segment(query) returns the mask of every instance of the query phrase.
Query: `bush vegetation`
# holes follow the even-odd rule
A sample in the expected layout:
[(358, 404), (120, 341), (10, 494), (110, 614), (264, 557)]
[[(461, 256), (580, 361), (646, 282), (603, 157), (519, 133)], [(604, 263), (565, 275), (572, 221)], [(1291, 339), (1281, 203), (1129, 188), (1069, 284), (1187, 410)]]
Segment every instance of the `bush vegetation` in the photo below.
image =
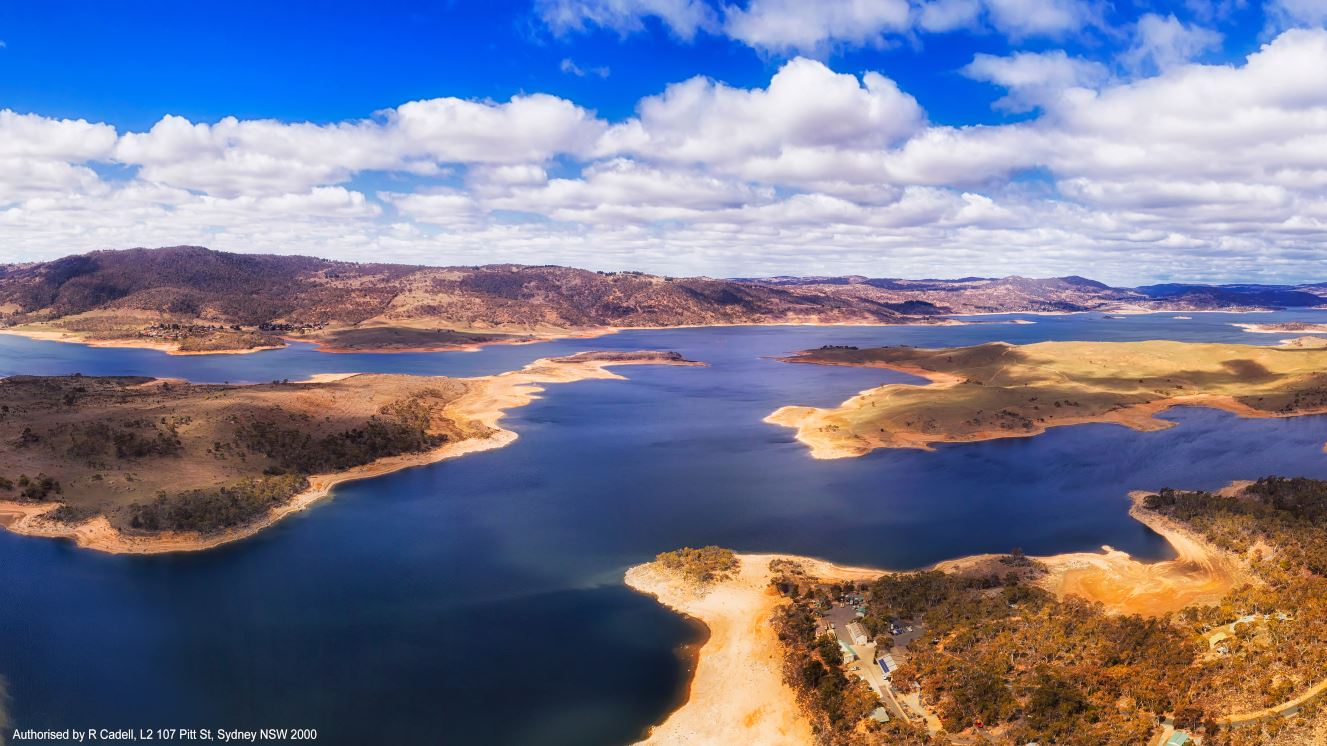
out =
[(272, 421), (256, 420), (242, 425), (237, 432), (239, 442), (252, 452), (271, 458), (281, 470), (303, 474), (309, 474), (338, 471), (366, 464), (383, 457), (431, 450), (447, 442), (446, 434), (430, 433), (431, 412), (420, 396), (389, 405), (362, 426), (320, 437), (300, 429), (280, 426)]
[(35, 501), (47, 500), (52, 495), (58, 495), (64, 492), (59, 482), (46, 474), (41, 473), (31, 479), (26, 475), (20, 475), (17, 481), (17, 485), (20, 491), (20, 496), (25, 499)]
[(733, 551), (715, 546), (697, 548), (686, 547), (657, 555), (656, 560), (661, 566), (694, 582), (705, 583), (726, 580), (739, 566), (739, 561)]
[(285, 502), (308, 487), (308, 479), (301, 475), (280, 475), (255, 478), (212, 489), (190, 490), (173, 494), (161, 493), (151, 503), (131, 505), (131, 528), (149, 531), (194, 531), (210, 533), (240, 526), (260, 518), (273, 508)]
[[(1059, 600), (1027, 579), (1036, 562), (1019, 556), (1007, 558), (1016, 573), (966, 576), (930, 571), (886, 575), (864, 587), (866, 628), (878, 637), (897, 620), (920, 623), (926, 634), (908, 646), (906, 660), (892, 675), (896, 688), (905, 692), (915, 687), (948, 731), (994, 744), (1054, 743), (1070, 746), (1126, 746), (1149, 742), (1161, 717), (1174, 716), (1177, 727), (1202, 735), (1205, 746), (1258, 746), (1273, 742), (1318, 743), (1315, 728), (1326, 727), (1322, 703), (1311, 702), (1293, 719), (1275, 717), (1235, 728), (1217, 725), (1219, 717), (1283, 704), (1327, 676), (1327, 481), (1267, 477), (1233, 497), (1167, 489), (1143, 499), (1143, 507), (1183, 525), (1215, 545), (1247, 557), (1258, 582), (1236, 589), (1215, 606), (1196, 606), (1159, 618), (1106, 614), (1100, 606), (1074, 598)], [(784, 574), (775, 585), (794, 599), (775, 620), (786, 651), (785, 678), (800, 694), (825, 744), (900, 744), (945, 742), (943, 738), (905, 732), (908, 724), (874, 725), (866, 720), (849, 682), (825, 672), (838, 662), (831, 638), (814, 639), (814, 615), (841, 591), (835, 586), (806, 589), (806, 579)], [(1207, 639), (1218, 632), (1226, 635), (1218, 644)]]

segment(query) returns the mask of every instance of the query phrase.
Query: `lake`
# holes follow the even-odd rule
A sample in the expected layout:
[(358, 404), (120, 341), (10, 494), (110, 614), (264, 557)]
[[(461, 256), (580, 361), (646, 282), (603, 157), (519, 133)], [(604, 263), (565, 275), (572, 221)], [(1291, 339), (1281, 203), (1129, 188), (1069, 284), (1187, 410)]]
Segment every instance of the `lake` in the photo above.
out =
[(587, 381), (550, 387), (542, 400), (510, 412), (504, 424), (521, 435), (513, 446), (339, 487), (332, 498), (247, 540), (205, 553), (152, 557), (107, 556), (48, 540), (0, 535), (0, 673), (8, 682), (10, 715), (18, 728), (317, 728), (321, 744), (619, 744), (631, 741), (675, 706), (690, 674), (681, 647), (700, 640), (700, 630), (621, 584), (625, 568), (682, 545), (720, 544), (742, 551), (783, 551), (884, 568), (915, 568), (953, 556), (1013, 549), (1039, 555), (1111, 545), (1148, 559), (1168, 556), (1162, 539), (1127, 516), (1127, 491), (1169, 486), (1203, 489), (1273, 473), (1327, 478), (1327, 417), (1245, 421), (1215, 410), (1183, 409), (1164, 415), (1180, 426), (1144, 435), (1111, 424), (1059, 428), (1037, 437), (938, 447), (935, 451), (878, 451), (857, 460), (815, 461), (787, 430), (760, 421), (784, 404), (832, 405), (871, 385), (918, 380), (888, 371), (784, 364), (773, 357), (820, 344), (951, 346), (991, 341), (1170, 339), (1274, 344), (1279, 336), (1242, 332), (1232, 321), (1320, 320), (1323, 312), (1303, 311), (1240, 315), (1025, 316), (1036, 323), (938, 327), (757, 327), (655, 330), (456, 353), (324, 354), (304, 345), (251, 355), (174, 357), (151, 351), (93, 348), (0, 335), (0, 374), (170, 375), (205, 382), (298, 380), (319, 372), (391, 372), (470, 376), (513, 370), (536, 358), (591, 349), (665, 349), (708, 363), (706, 368), (638, 366), (618, 369), (628, 381)]

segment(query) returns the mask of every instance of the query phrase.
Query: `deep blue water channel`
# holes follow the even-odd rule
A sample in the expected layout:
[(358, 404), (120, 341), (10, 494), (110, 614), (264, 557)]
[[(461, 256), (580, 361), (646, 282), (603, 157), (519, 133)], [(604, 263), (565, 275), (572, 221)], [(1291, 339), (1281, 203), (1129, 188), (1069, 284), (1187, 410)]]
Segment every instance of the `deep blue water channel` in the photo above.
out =
[(373, 371), (478, 376), (514, 369), (538, 357), (592, 349), (671, 349), (710, 364), (707, 368), (626, 367), (627, 381), (590, 381), (551, 387), (541, 401), (510, 412), (505, 424), (521, 436), (506, 448), (343, 486), (331, 499), (252, 538), (208, 553), (122, 558), (0, 532), (0, 673), (9, 683), (11, 716), (19, 728), (317, 728), (322, 744), (622, 744), (665, 716), (690, 676), (679, 647), (699, 638), (697, 629), (621, 584), (623, 570), (667, 548), (714, 543), (745, 551), (791, 552), (886, 568), (914, 568), (953, 556), (1018, 548), (1039, 554), (1113, 546), (1150, 559), (1167, 556), (1165, 542), (1127, 516), (1127, 491), (1168, 486), (1207, 488), (1272, 473), (1327, 477), (1327, 417), (1247, 421), (1213, 410), (1175, 410), (1178, 427), (1146, 435), (1108, 424), (1061, 428), (1038, 437), (939, 447), (935, 452), (879, 451), (857, 460), (815, 461), (786, 429), (760, 422), (782, 404), (832, 405), (874, 384), (916, 380), (887, 371), (783, 364), (772, 357), (823, 344), (951, 346), (986, 341), (1177, 339), (1272, 344), (1279, 336), (1243, 332), (1230, 322), (1324, 318), (1310, 311), (1244, 315), (1028, 317), (1037, 323), (934, 327), (771, 327), (645, 331), (464, 353), (323, 355), (305, 346), (241, 356), (172, 357), (149, 351), (102, 349), (0, 336), (0, 375), (73, 373), (177, 376), (199, 381), (297, 380), (317, 372)]

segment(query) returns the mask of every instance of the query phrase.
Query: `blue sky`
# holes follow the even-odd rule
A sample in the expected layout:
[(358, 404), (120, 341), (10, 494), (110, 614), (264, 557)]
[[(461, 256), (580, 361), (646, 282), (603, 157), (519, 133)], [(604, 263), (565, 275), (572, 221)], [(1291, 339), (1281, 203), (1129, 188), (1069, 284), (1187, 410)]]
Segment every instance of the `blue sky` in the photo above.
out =
[(691, 274), (860, 273), (881, 276), (1079, 273), (1117, 282), (1181, 279), (1313, 280), (1327, 223), (1327, 163), (1323, 163), (1327, 0), (1144, 3), (1085, 0), (914, 0), (795, 2), (784, 0), (530, 0), (499, 2), (0, 3), (0, 165), (0, 260), (25, 261), (97, 248), (196, 243), (224, 249), (443, 264), (514, 261)]
[[(0, 37), (7, 45), (0, 62), (0, 95), (6, 108), (55, 116), (94, 119), (133, 129), (146, 129), (167, 113), (210, 122), (225, 116), (323, 122), (357, 118), (404, 101), (445, 96), (504, 99), (523, 92), (546, 92), (569, 98), (613, 121), (630, 116), (639, 98), (699, 74), (745, 88), (761, 86), (790, 54), (754, 48), (714, 33), (683, 41), (657, 18), (644, 17), (640, 32), (590, 27), (582, 32), (553, 33), (530, 1), (388, 2), (61, 2), (0, 4)], [(936, 122), (955, 125), (1008, 119), (990, 106), (1002, 92), (958, 73), (976, 53), (1007, 54), (1013, 51), (1061, 49), (1109, 63), (1129, 40), (1113, 31), (1092, 30), (1081, 35), (1011, 40), (992, 31), (925, 35), (916, 40), (893, 39), (885, 46), (830, 45), (810, 53), (844, 72), (880, 71), (914, 94)], [(1208, 61), (1237, 61), (1258, 47), (1262, 21), (1260, 5), (1244, 6), (1219, 24), (1226, 34), (1221, 48), (1202, 55)], [(1107, 14), (1118, 28), (1148, 12), (1194, 16), (1181, 3), (1109, 6)], [(608, 76), (568, 74), (560, 66), (567, 58), (583, 70), (608, 69)]]

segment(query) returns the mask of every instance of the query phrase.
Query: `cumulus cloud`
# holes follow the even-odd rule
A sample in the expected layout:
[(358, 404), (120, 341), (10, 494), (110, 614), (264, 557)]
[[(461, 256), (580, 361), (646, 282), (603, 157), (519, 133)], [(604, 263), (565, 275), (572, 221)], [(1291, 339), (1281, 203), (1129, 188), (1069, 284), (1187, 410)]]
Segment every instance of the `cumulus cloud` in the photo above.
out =
[(90, 123), (83, 120), (51, 119), (30, 114), (19, 114), (9, 110), (0, 111), (0, 201), (51, 193), (86, 193), (100, 190), (102, 186), (96, 174), (84, 164), (105, 159), (114, 149), (117, 134), (114, 128), (107, 125)]
[(1070, 89), (1079, 88), (1095, 89), (1109, 78), (1109, 71), (1101, 63), (1069, 57), (1062, 49), (1043, 53), (1020, 52), (1009, 56), (998, 56), (978, 53), (961, 71), (966, 77), (995, 84), (1008, 90), (1009, 94), (997, 101), (995, 107), (1017, 112), (1028, 111), (1054, 101)]
[(746, 179), (802, 184), (843, 177), (853, 153), (878, 153), (922, 129), (926, 116), (914, 98), (900, 90), (893, 81), (875, 72), (858, 76), (836, 73), (818, 61), (798, 57), (782, 66), (764, 89), (739, 89), (700, 77), (669, 86), (663, 93), (640, 101), (637, 117), (610, 128), (601, 141), (600, 152), (606, 155), (630, 155), (650, 161), (705, 165), (713, 170)]
[[(1090, 273), (1113, 282), (1140, 281), (1171, 272), (1199, 279), (1280, 279), (1317, 273), (1327, 241), (1327, 31), (1299, 29), (1283, 33), (1238, 64), (1169, 63), (1152, 53), (1155, 74), (1128, 80), (1110, 78), (1102, 67), (1056, 52), (975, 57), (963, 73), (1006, 88), (1009, 107), (1036, 107), (1036, 113), (1014, 124), (951, 126), (930, 123), (918, 102), (881, 73), (845, 74), (813, 59), (796, 58), (781, 66), (764, 86), (741, 88), (703, 78), (682, 81), (640, 101), (633, 116), (611, 124), (567, 100), (533, 93), (503, 103), (442, 99), (408, 103), (361, 120), (315, 124), (229, 118), (209, 124), (168, 116), (145, 132), (118, 132), (108, 125), (0, 111), (0, 259), (23, 260), (115, 246), (200, 243), (223, 249), (312, 253), (340, 258), (455, 263), (501, 260), (720, 275), (798, 272), (921, 275), (1018, 272), (1029, 274)], [(390, 190), (366, 190), (361, 173), (404, 174)]]
[(423, 175), (438, 174), (446, 163), (515, 163), (546, 160), (558, 154), (581, 154), (591, 149), (606, 126), (587, 111), (561, 98), (540, 94), (514, 97), (506, 103), (479, 102), (453, 98), (414, 101), (380, 113), (373, 119), (324, 125), (226, 118), (214, 124), (195, 123), (178, 116), (166, 116), (145, 133), (126, 133), (115, 147), (116, 160), (141, 167), (141, 178), (173, 186), (228, 195), (301, 191), (315, 186), (344, 183), (356, 172), (368, 170), (396, 170)]

